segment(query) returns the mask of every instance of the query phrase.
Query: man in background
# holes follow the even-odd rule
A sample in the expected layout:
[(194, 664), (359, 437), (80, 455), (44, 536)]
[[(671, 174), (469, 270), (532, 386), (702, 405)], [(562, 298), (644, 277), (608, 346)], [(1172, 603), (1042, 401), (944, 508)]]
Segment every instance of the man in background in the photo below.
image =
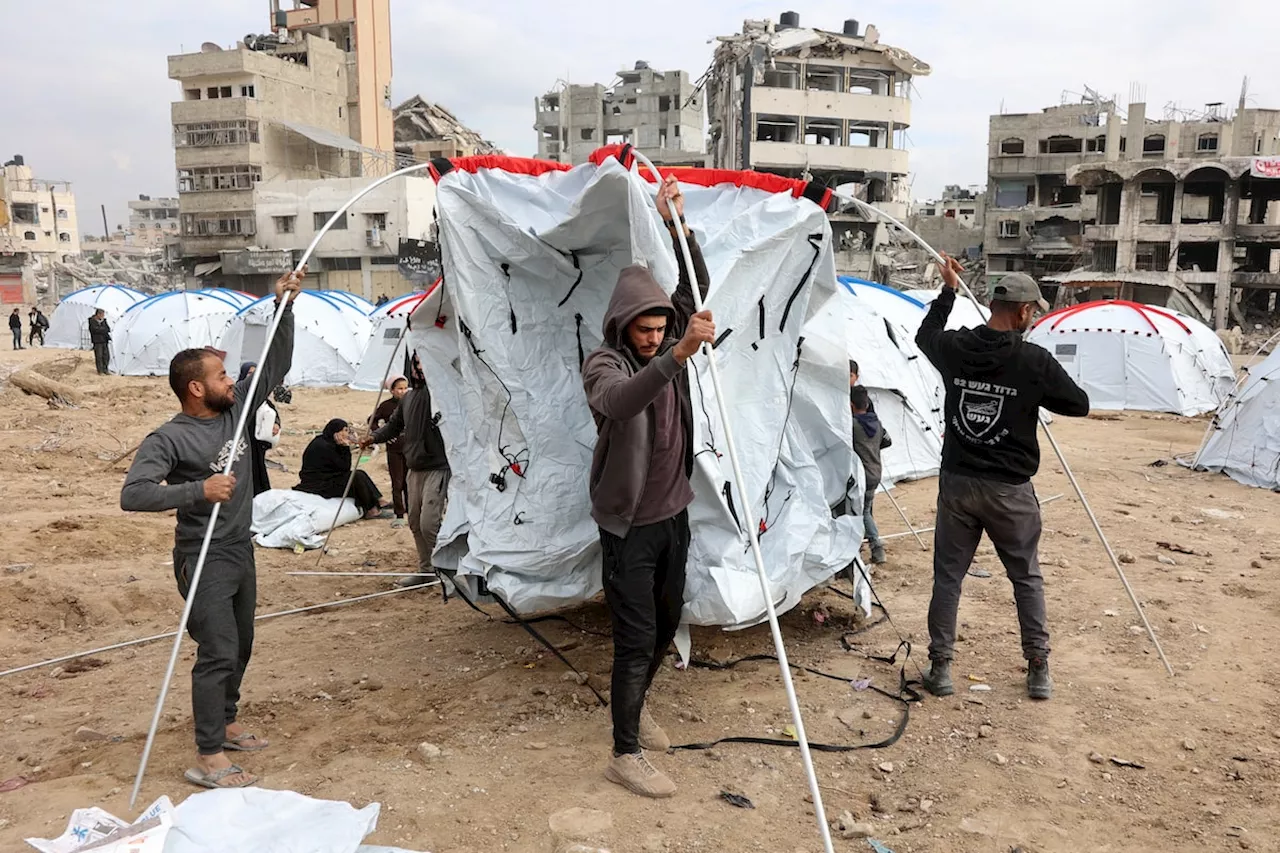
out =
[(111, 330), (103, 309), (99, 308), (88, 321), (89, 334), (94, 353), (97, 373), (104, 376), (109, 373)]
[(20, 309), (15, 307), (10, 315), (8, 323), (11, 331), (13, 343), (13, 348), (15, 351), (23, 349), (22, 340), (22, 326), (20, 314)]

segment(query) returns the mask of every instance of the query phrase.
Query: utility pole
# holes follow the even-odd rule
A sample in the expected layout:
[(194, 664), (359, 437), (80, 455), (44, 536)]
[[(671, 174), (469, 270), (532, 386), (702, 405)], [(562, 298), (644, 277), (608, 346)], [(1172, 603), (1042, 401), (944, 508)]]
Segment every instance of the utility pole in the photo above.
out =
[(111, 235), (105, 210), (105, 203), (101, 207), (101, 211), (104, 228), (104, 239), (109, 242)]

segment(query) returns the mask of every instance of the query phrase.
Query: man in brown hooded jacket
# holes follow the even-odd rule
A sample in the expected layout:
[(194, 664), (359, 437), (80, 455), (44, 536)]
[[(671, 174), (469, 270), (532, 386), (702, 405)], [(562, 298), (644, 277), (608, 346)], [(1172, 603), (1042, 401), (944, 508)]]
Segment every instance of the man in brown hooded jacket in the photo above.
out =
[(677, 291), (669, 298), (646, 267), (632, 266), (621, 271), (604, 319), (603, 344), (584, 361), (583, 385), (599, 432), (589, 481), (593, 516), (599, 526), (603, 553), (603, 584), (613, 626), (614, 654), (611, 693), (614, 748), (605, 777), (644, 797), (670, 797), (676, 785), (647, 761), (641, 749), (666, 752), (671, 742), (644, 707), (645, 697), (680, 622), (690, 535), (687, 509), (694, 497), (689, 480), (693, 470), (693, 421), (686, 364), (703, 344), (715, 341), (715, 328), (710, 311), (695, 313), (692, 287), (680, 254), (676, 228), (685, 229), (701, 294), (706, 295), (710, 280), (700, 250), (683, 217), (683, 197), (675, 178), (668, 177), (659, 191), (656, 206), (671, 234), (680, 272)]

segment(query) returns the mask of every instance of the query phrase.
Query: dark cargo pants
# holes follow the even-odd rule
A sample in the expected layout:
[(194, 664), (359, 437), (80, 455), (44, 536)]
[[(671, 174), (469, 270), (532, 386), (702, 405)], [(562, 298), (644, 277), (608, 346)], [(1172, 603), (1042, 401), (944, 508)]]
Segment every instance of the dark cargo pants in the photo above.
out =
[(640, 753), (638, 739), (639, 721), (646, 694), (677, 631), (682, 611), (690, 536), (688, 514), (686, 510), (670, 520), (633, 528), (624, 539), (600, 530), (603, 553), (603, 586), (613, 628), (614, 654), (611, 682), (611, 706), (615, 755)]
[(929, 659), (947, 661), (953, 659), (957, 618), (962, 586), (983, 532), (989, 536), (1013, 586), (1025, 659), (1046, 658), (1050, 652), (1042, 576), (1038, 560), (1038, 544), (1041, 532), (1040, 506), (1031, 483), (1011, 484), (945, 472), (940, 477), (934, 545), (934, 585), (927, 619), (930, 636)]

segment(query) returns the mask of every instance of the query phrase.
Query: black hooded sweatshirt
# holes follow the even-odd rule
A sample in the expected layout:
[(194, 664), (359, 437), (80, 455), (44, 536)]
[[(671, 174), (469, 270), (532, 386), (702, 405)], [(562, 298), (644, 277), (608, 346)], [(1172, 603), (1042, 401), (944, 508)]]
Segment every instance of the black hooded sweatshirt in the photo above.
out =
[(945, 389), (945, 432), (941, 466), (942, 471), (1013, 484), (1025, 483), (1039, 471), (1040, 451), (1036, 434), (1039, 407), (1064, 416), (1083, 417), (1089, 413), (1089, 398), (1045, 348), (1025, 341), (1019, 333), (983, 327), (945, 332), (945, 325), (957, 298), (954, 289), (944, 287), (926, 316), (916, 336), (916, 343), (942, 375)]

